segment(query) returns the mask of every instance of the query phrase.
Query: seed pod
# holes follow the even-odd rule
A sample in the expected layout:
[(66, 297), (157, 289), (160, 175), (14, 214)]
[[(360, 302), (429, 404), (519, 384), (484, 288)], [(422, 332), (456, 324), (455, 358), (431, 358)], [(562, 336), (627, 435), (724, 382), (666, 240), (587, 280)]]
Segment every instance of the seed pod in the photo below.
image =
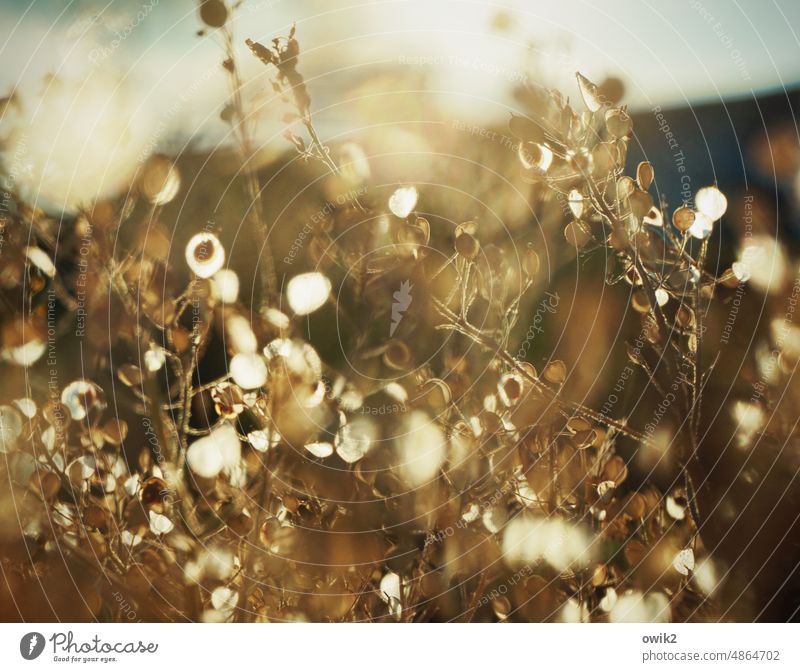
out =
[(646, 161), (638, 163), (637, 172), (637, 181), (641, 189), (646, 191), (652, 183), (654, 178), (654, 171), (652, 165)]
[(631, 300), (632, 307), (639, 313), (646, 314), (651, 311), (651, 304), (648, 296), (643, 290), (639, 290), (633, 293)]
[(101, 430), (104, 440), (110, 444), (117, 446), (123, 442), (128, 433), (128, 426), (125, 420), (111, 419), (105, 423)]
[(604, 564), (599, 564), (593, 568), (591, 581), (592, 587), (599, 587), (605, 585), (609, 578), (609, 572), (608, 567)]
[(612, 498), (614, 493), (615, 487), (614, 481), (609, 480), (607, 481), (602, 481), (597, 484), (597, 494), (600, 499), (605, 502), (609, 502)]
[(650, 549), (642, 542), (635, 539), (627, 543), (624, 549), (624, 557), (630, 567), (638, 567), (644, 563), (650, 554)]
[(562, 360), (554, 360), (549, 362), (543, 371), (543, 377), (549, 382), (558, 385), (563, 384), (566, 378), (566, 366)]
[(463, 258), (469, 260), (474, 260), (477, 256), (480, 250), (480, 244), (478, 240), (460, 226), (456, 230), (455, 248), (458, 254)]
[(45, 403), (42, 410), (44, 418), (50, 425), (54, 425), (58, 429), (63, 429), (65, 424), (70, 420), (70, 413), (66, 406), (58, 401), (54, 400), (50, 400)]
[(673, 224), (677, 229), (683, 233), (689, 230), (695, 221), (696, 213), (690, 208), (686, 206), (682, 206), (674, 211), (672, 219)]
[(498, 391), (501, 401), (507, 406), (512, 406), (516, 404), (522, 396), (524, 387), (522, 378), (518, 374), (512, 373), (508, 373), (503, 376), (498, 384)]
[(617, 198), (619, 201), (623, 201), (628, 198), (629, 198), (636, 188), (636, 185), (633, 179), (628, 176), (622, 176), (617, 181), (616, 186)]
[(698, 211), (714, 222), (721, 218), (727, 209), (727, 199), (723, 193), (714, 186), (701, 188), (695, 196), (695, 203)]
[(209, 27), (218, 28), (223, 26), (227, 19), (228, 11), (224, 3), (220, 0), (202, 0), (200, 8), (200, 16), (202, 21)]
[(590, 153), (585, 149), (581, 148), (568, 154), (568, 164), (571, 170), (581, 175), (584, 175), (588, 173), (591, 157)]
[[(61, 480), (54, 472), (35, 472), (31, 475), (30, 484), (33, 489), (41, 492), (43, 499), (48, 500), (52, 500), (58, 493), (61, 487)], [(41, 473), (41, 479), (39, 476)]]
[(624, 97), (625, 91), (625, 84), (617, 77), (611, 77), (606, 77), (598, 86), (598, 92), (606, 104), (615, 105)]
[(412, 360), (411, 352), (408, 346), (402, 341), (394, 338), (387, 346), (383, 355), (383, 362), (390, 368), (396, 370), (405, 370), (409, 368)]
[(643, 284), (642, 277), (634, 263), (630, 263), (625, 272), (625, 279), (630, 285), (635, 286), (642, 286)]
[(492, 434), (503, 429), (503, 422), (497, 414), (489, 411), (484, 411), (480, 416), (480, 422), (482, 427), (487, 433)]
[(550, 163), (545, 158), (545, 152), (543, 146), (533, 142), (521, 142), (518, 145), (517, 149), (518, 157), (523, 167), (527, 170), (535, 169), (546, 170), (546, 163)]
[(427, 245), (430, 239), (430, 226), (429, 222), (426, 218), (422, 217), (417, 217), (415, 220), (415, 226), (422, 231), (424, 242)]
[(362, 483), (370, 487), (374, 486), (378, 473), (373, 464), (370, 463), (369, 458), (365, 458), (356, 463), (354, 469), (356, 479)]
[(586, 106), (590, 112), (596, 112), (602, 107), (603, 103), (599, 95), (598, 88), (595, 84), (578, 72), (576, 74), (581, 95)]
[(512, 606), (510, 600), (505, 596), (496, 596), (492, 601), (492, 608), (496, 617), (501, 621), (506, 619), (512, 611)]
[(606, 112), (605, 119), (607, 128), (610, 134), (617, 138), (622, 138), (627, 136), (632, 130), (632, 120), (629, 114), (624, 110), (620, 108), (612, 108)]
[(658, 323), (653, 314), (651, 313), (642, 316), (642, 331), (650, 344), (658, 345), (661, 341), (661, 331), (659, 328)]
[(414, 246), (412, 247), (424, 246), (428, 244), (430, 237), (430, 229), (428, 221), (423, 218), (417, 218), (416, 222), (412, 224), (405, 223), (400, 226), (397, 234), (398, 242), (404, 245)]
[(228, 519), (227, 524), (230, 530), (235, 534), (244, 537), (253, 529), (254, 523), (252, 518), (246, 511), (242, 510)]
[(390, 197), (388, 202), (388, 206), (391, 212), (397, 217), (404, 220), (413, 210), (418, 200), (418, 193), (415, 187), (410, 186), (408, 187), (400, 187), (395, 190)]
[(222, 268), (226, 257), (224, 248), (216, 236), (207, 232), (201, 232), (193, 236), (186, 245), (185, 258), (188, 266), (197, 276), (204, 279), (209, 278)]
[(575, 416), (570, 418), (567, 422), (567, 426), (572, 432), (577, 433), (586, 431), (591, 429), (591, 425), (586, 419), (579, 416)]
[(736, 288), (741, 282), (745, 282), (749, 277), (749, 272), (745, 269), (743, 271), (739, 262), (734, 262), (733, 267), (727, 270), (718, 278), (718, 283), (728, 288)]
[(576, 447), (581, 450), (589, 448), (593, 445), (595, 438), (595, 429), (588, 429), (588, 430), (577, 432), (572, 439)]
[(611, 173), (616, 166), (619, 158), (616, 145), (611, 142), (600, 142), (592, 150), (591, 154), (592, 162), (592, 171), (595, 176), (601, 178)]
[(582, 224), (577, 220), (568, 224), (567, 225), (564, 230), (564, 236), (568, 243), (577, 249), (583, 248), (589, 241), (591, 237)]
[(663, 227), (663, 217), (662, 213), (660, 209), (654, 206), (650, 210), (643, 219), (644, 223), (654, 227)]
[(583, 214), (585, 205), (584, 198), (580, 191), (574, 188), (569, 194), (568, 199), (568, 204), (572, 213), (575, 218), (580, 218)]
[(430, 404), (435, 411), (440, 412), (446, 408), (452, 402), (452, 394), (450, 388), (446, 382), (438, 378), (430, 378), (420, 385), (419, 390), (420, 396), (424, 398), (426, 402)]
[(154, 476), (147, 479), (142, 485), (140, 494), (142, 505), (148, 510), (153, 510), (159, 513), (164, 511), (165, 505), (169, 498), (169, 487), (163, 479)]
[(180, 175), (170, 159), (159, 155), (153, 155), (146, 161), (138, 178), (138, 187), (141, 194), (154, 205), (162, 205), (167, 203), (175, 197), (180, 187)]

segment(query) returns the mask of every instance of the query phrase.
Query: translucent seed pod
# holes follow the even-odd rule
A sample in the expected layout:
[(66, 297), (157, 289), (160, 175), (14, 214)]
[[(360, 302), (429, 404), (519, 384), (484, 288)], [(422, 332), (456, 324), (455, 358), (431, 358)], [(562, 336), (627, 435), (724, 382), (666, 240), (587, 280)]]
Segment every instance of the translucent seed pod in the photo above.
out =
[(204, 231), (193, 236), (189, 241), (186, 248), (185, 257), (189, 268), (199, 277), (205, 279), (211, 277), (221, 269), (225, 260), (225, 250), (221, 243), (215, 235)]

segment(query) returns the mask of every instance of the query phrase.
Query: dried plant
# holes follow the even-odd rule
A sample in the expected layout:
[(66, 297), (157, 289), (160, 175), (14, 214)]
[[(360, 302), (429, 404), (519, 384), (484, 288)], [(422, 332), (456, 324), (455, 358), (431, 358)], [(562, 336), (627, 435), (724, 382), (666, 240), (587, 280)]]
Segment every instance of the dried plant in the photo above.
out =
[[(624, 172), (633, 123), (626, 109), (610, 103), (590, 80), (576, 75), (583, 107), (577, 112), (559, 92), (530, 87), (531, 113), (510, 117), (522, 177), (541, 199), (564, 203), (563, 236), (582, 255), (600, 251), (608, 258), (606, 284), (628, 283), (642, 332), (627, 343), (628, 359), (668, 404), (676, 432), (670, 436), (589, 406), (565, 392), (571, 364), (551, 357), (541, 371), (517, 354), (531, 301), (547, 287), (536, 248), (483, 239), (482, 226), (471, 220), (450, 228), (417, 214), (418, 188), (399, 184), (385, 200), (369, 189), (364, 157), (352, 147), (338, 160), (316, 131), (295, 30), (267, 46), (247, 40), (286, 107), (287, 136), (302, 161), (313, 162), (347, 194), (314, 223), (307, 245), (311, 268), (279, 282), (257, 171), (248, 167), (255, 151), (224, 3), (205, 0), (202, 17), (222, 39), (231, 100), (224, 113), (239, 148), (251, 236), (262, 250), (256, 305), (240, 294), (217, 224), (193, 231), (181, 260), (169, 259), (169, 237), (159, 223), (179, 184), (178, 166), (164, 156), (147, 160), (127, 198), (85, 207), (54, 241), (58, 220), (13, 196), (2, 217), (3, 265), (4, 356), (28, 370), (64, 353), (79, 353), (85, 337), (83, 376), (65, 385), (48, 364), (25, 378), (26, 393), (1, 408), (4, 483), (0, 554), (6, 586), (22, 613), (75, 619), (192, 621), (369, 620), (715, 620), (721, 612), (696, 579), (705, 551), (695, 484), (704, 388), (715, 362), (703, 348), (704, 318), (718, 290), (748, 280), (741, 265), (717, 278), (705, 269), (709, 236), (726, 209), (726, 197), (713, 185), (700, 190), (693, 207), (654, 202), (651, 164), (640, 163), (633, 178)], [(622, 442), (672, 455), (679, 465), (669, 491), (648, 482), (628, 487), (628, 464), (617, 448)], [(121, 235), (136, 221), (147, 224), (146, 236)], [(80, 598), (56, 585), (69, 574)]]

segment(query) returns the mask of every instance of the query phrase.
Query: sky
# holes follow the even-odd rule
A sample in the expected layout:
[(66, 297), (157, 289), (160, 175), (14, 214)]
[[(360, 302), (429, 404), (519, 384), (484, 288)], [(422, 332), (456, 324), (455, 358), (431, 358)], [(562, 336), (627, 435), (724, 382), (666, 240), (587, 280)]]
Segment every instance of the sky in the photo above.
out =
[[(323, 54), (330, 71), (345, 66), (365, 67), (377, 63), (397, 64), (405, 56), (444, 57), (444, 63), (432, 64), (441, 78), (460, 86), (471, 80), (476, 88), (484, 80), (474, 72), (514, 78), (532, 42), (537, 59), (553, 78), (570, 74), (573, 69), (620, 74), (632, 84), (631, 93), (636, 101), (678, 104), (687, 100), (749, 93), (751, 89), (775, 88), (800, 81), (800, 4), (793, 0), (627, 0), (581, 1), (507, 0), (503, 3), (453, 0), (244, 0), (235, 23), (239, 32), (263, 37), (281, 32), (295, 20), (302, 40), (315, 52)], [(0, 8), (0, 43), (4, 63), (0, 81), (6, 86), (44, 66), (57, 67), (59, 57), (79, 40), (108, 48), (118, 34), (127, 37), (111, 56), (119, 65), (160, 63), (162, 69), (189, 67), (185, 55), (199, 46), (193, 34), (199, 26), (195, 0), (75, 0), (55, 3), (50, 0), (5, 0)], [(491, 30), (493, 18), (501, 11), (507, 13), (509, 26), (506, 30)], [(459, 73), (458, 68), (465, 70), (477, 59), (473, 72)]]
[[(376, 100), (389, 109), (404, 86), (431, 92), (440, 107), (464, 120), (506, 118), (513, 106), (512, 89), (528, 81), (557, 87), (575, 96), (574, 72), (578, 70), (596, 82), (612, 74), (626, 82), (626, 102), (634, 111), (659, 106), (666, 108), (739, 98), (796, 86), (800, 81), (800, 3), (795, 0), (565, 0), (509, 0), (493, 2), (451, 0), (245, 0), (233, 19), (244, 77), (255, 91), (266, 89), (263, 66), (247, 53), (244, 37), (264, 41), (286, 32), (294, 21), (303, 51), (300, 68), (308, 82), (323, 135), (336, 136), (373, 121)], [(113, 83), (113, 113), (133, 115), (136, 140), (140, 131), (150, 149), (162, 149), (182, 136), (211, 143), (225, 142), (225, 129), (218, 116), (226, 98), (226, 82), (216, 35), (196, 36), (201, 25), (195, 0), (71, 0), (4, 0), (0, 8), (0, 91), (15, 90), (35, 108), (46, 75), (54, 74), (75, 92), (89, 82)], [(42, 125), (58, 124), (62, 134), (69, 134), (73, 115), (83, 127), (97, 119), (65, 95), (47, 104), (52, 108), (64, 106), (71, 110), (69, 124), (42, 117)], [(265, 122), (265, 142), (281, 142), (278, 113)], [(99, 96), (87, 97), (96, 109)], [(146, 151), (138, 146), (125, 152)]]

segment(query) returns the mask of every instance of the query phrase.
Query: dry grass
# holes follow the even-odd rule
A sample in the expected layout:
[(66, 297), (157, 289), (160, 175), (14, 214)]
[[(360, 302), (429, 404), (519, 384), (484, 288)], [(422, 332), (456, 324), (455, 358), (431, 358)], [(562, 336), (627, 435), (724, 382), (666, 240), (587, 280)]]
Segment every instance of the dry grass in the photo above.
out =
[[(531, 87), (523, 91), (526, 113), (512, 115), (508, 131), (518, 155), (508, 177), (526, 186), (530, 210), (559, 230), (514, 235), (476, 220), (453, 222), (423, 185), (371, 186), (368, 157), (352, 142), (332, 152), (314, 128), (310, 92), (298, 70), (299, 46), (293, 32), (268, 46), (246, 41), (286, 106), (287, 137), (298, 153), (285, 163), (322, 178), (324, 202), (311, 190), (291, 236), (268, 225), (278, 190), (264, 189), (264, 173), (245, 168), (235, 209), (253, 252), (230, 258), (227, 230), (198, 194), (179, 212), (169, 206), (192, 168), (159, 155), (144, 163), (126, 195), (86, 207), (66, 223), (10, 194), (2, 215), (3, 351), (8, 363), (2, 410), (1, 601), (3, 619), (279, 621), (711, 620), (752, 617), (757, 610), (736, 581), (725, 599), (718, 590), (726, 570), (705, 544), (701, 489), (710, 487), (701, 456), (707, 423), (704, 397), (720, 346), (705, 321), (751, 277), (747, 259), (717, 275), (706, 269), (710, 238), (728, 203), (714, 185), (700, 190), (692, 207), (656, 202), (650, 164), (624, 174), (633, 124), (627, 110), (578, 73), (579, 109), (558, 92)], [(762, 396), (739, 400), (736, 434), (743, 446), (793, 436), (792, 404), (771, 401), (788, 385), (800, 352), (797, 328), (787, 322)], [(229, 28), (207, 1), (205, 19), (220, 29), (231, 100), (225, 111), (243, 167), (256, 153)], [(600, 322), (572, 321), (557, 345), (546, 333), (566, 312), (559, 270), (577, 265), (593, 278), (573, 305), (607, 310)], [(623, 353), (615, 380), (598, 361), (611, 348)], [(613, 318), (607, 296), (629, 301)], [(606, 346), (585, 353), (587, 332)], [(464, 192), (484, 188), (465, 174)]]

